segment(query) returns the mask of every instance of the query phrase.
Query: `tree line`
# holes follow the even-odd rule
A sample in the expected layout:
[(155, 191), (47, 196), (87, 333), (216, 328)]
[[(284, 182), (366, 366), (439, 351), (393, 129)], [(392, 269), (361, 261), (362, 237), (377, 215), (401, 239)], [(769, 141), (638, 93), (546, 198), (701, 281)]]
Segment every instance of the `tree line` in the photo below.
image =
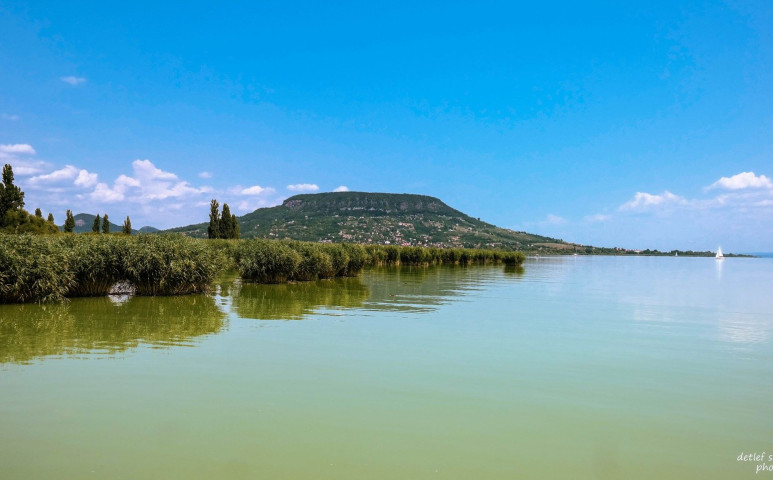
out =
[(236, 215), (231, 213), (228, 204), (224, 203), (222, 209), (222, 214), (219, 209), (219, 203), (216, 199), (212, 199), (210, 205), (209, 225), (207, 230), (208, 238), (213, 239), (238, 239), (241, 237), (239, 224)]
[[(14, 176), (11, 164), (5, 164), (2, 171), (2, 183), (0, 183), (0, 232), (11, 233), (23, 233), (50, 234), (59, 233), (59, 228), (56, 224), (52, 213), (48, 214), (47, 219), (43, 219), (43, 214), (40, 208), (35, 209), (34, 215), (29, 214), (24, 208), (25, 203), (24, 198), (25, 194), (20, 187), (14, 184)], [(110, 234), (110, 223), (107, 213), (104, 217), (96, 216), (92, 228), (92, 232)], [(72, 212), (68, 208), (63, 226), (64, 233), (73, 233), (76, 225)], [(122, 233), (131, 235), (132, 231), (130, 219), (128, 215), (123, 224)]]
[(24, 209), (24, 192), (14, 184), (14, 174), (10, 164), (5, 164), (2, 170), (2, 183), (0, 183), (0, 231), (11, 233), (57, 233), (59, 228), (55, 225), (53, 215), (49, 213), (48, 220), (44, 220), (42, 213), (38, 207), (33, 215)]

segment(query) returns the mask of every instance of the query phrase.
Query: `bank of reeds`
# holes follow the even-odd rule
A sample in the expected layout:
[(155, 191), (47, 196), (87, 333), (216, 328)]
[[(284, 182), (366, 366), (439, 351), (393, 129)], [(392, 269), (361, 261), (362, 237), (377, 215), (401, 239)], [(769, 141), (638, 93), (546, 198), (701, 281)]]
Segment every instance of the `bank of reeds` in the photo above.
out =
[(10, 235), (0, 234), (0, 303), (13, 303), (54, 301), (63, 299), (74, 283), (74, 275), (69, 263), (69, 256), (66, 250), (51, 237), (35, 235)]
[(242, 278), (247, 281), (259, 283), (283, 283), (289, 281), (309, 281), (334, 277), (357, 276), (365, 266), (392, 265), (438, 265), (503, 264), (511, 266), (521, 265), (525, 259), (525, 255), (521, 252), (475, 249), (443, 249), (415, 246), (370, 245), (315, 243), (284, 240), (278, 241), (261, 239), (241, 240), (236, 247), (236, 264)]
[(224, 253), (202, 241), (173, 235), (143, 235), (132, 237), (117, 235), (0, 235), (0, 303), (42, 302), (60, 300), (66, 297), (106, 296), (117, 282), (127, 282), (137, 295), (179, 295), (206, 291), (219, 271), (228, 264)]
[(490, 264), (521, 265), (525, 259), (523, 252), (480, 249), (472, 249), (452, 248), (446, 249), (416, 246), (369, 245), (364, 247), (366, 258), (366, 265), (451, 265)]
[(224, 262), (224, 257), (204, 242), (198, 241), (180, 236), (166, 235), (141, 235), (128, 244), (124, 258), (124, 277), (135, 289), (137, 295), (183, 295), (207, 291)]
[(199, 240), (177, 235), (56, 235), (50, 236), (0, 235), (0, 303), (9, 303), (59, 300), (65, 297), (106, 296), (116, 283), (128, 283), (137, 295), (179, 295), (206, 291), (220, 271), (235, 267), (243, 280), (259, 283), (279, 283), (356, 276), (367, 266), (388, 265), (437, 265), (504, 264), (508, 266), (520, 266), (525, 258), (524, 253), (476, 249), (443, 249), (414, 246), (335, 244), (257, 239), (243, 240)]
[(259, 283), (283, 283), (287, 281), (309, 281), (337, 277), (357, 276), (365, 266), (373, 264), (365, 247), (353, 244), (312, 243), (286, 240), (280, 241), (257, 239), (241, 240), (236, 251), (236, 266), (243, 280)]
[(66, 250), (70, 269), (74, 276), (74, 281), (68, 290), (66, 297), (83, 297), (104, 296), (108, 294), (115, 283), (125, 279), (125, 268), (128, 245), (132, 240), (122, 236), (94, 235), (62, 235), (52, 240), (59, 244), (60, 249)]

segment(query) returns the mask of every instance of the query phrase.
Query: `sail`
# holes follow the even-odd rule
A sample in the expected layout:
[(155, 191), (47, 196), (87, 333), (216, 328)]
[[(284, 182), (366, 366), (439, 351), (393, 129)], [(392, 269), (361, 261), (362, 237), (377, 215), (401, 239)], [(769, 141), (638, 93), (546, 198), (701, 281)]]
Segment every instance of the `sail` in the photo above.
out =
[(716, 258), (724, 258), (724, 256), (722, 252), (721, 247), (718, 247), (716, 254)]

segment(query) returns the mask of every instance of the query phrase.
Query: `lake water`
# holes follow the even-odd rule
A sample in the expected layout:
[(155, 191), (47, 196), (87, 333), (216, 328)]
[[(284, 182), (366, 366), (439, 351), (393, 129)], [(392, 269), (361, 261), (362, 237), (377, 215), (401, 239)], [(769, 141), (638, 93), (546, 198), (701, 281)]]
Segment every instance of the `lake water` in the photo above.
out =
[(757, 461), (738, 462), (739, 453), (773, 452), (773, 259), (638, 257), (560, 257), (528, 260), (521, 271), (495, 267), (382, 268), (365, 271), (359, 278), (290, 285), (242, 285), (232, 277), (221, 280), (213, 297), (76, 299), (59, 305), (0, 305), (0, 479), (160, 478), (373, 479), (441, 478), (710, 479), (773, 477), (773, 471), (755, 475)]

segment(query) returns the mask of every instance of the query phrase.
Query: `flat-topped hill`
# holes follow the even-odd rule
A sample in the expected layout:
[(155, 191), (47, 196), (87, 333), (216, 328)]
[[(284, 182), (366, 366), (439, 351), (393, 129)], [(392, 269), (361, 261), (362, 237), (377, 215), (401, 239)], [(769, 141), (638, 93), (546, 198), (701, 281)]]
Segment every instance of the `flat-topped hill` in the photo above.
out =
[[(524, 249), (535, 243), (565, 243), (552, 238), (500, 228), (467, 215), (449, 206), (437, 198), (426, 195), (350, 192), (303, 194), (288, 198), (279, 206), (262, 208), (238, 218), (243, 237), (280, 238), (320, 242), (345, 242), (450, 247)], [(206, 237), (208, 222), (169, 230), (195, 237)]]

